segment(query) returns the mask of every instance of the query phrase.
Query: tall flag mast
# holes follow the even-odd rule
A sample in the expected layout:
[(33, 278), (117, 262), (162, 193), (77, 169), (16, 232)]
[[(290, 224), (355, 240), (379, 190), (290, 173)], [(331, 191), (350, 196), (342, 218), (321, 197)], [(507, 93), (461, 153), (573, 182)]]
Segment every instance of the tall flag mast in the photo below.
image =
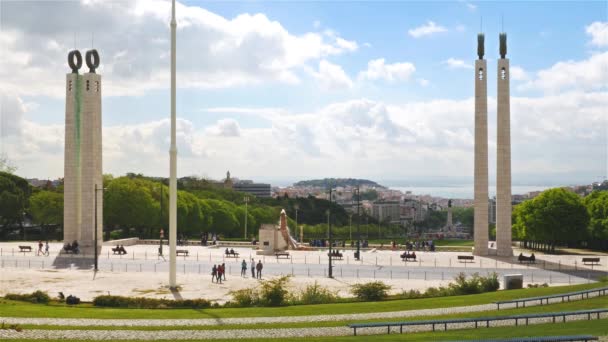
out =
[(173, 289), (177, 288), (176, 281), (176, 252), (177, 208), (177, 195), (176, 162), (177, 158), (176, 137), (176, 29), (175, 6), (175, 0), (172, 0), (172, 17), (170, 25), (171, 29), (171, 134), (170, 157), (170, 185), (169, 222), (170, 265), (169, 278), (169, 287)]

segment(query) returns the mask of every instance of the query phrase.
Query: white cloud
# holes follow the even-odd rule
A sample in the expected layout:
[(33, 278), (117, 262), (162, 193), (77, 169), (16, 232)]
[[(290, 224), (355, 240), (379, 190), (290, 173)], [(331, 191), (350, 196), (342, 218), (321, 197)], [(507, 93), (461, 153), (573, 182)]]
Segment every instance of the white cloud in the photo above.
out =
[[(440, 99), (427, 101), (392, 104), (366, 99), (359, 99), (334, 103), (308, 112), (294, 112), (277, 108), (208, 108), (211, 113), (246, 113), (268, 119), (262, 128), (243, 127), (237, 119), (224, 119), (208, 126), (198, 127), (189, 120), (178, 119), (178, 154), (180, 175), (201, 174), (221, 175), (228, 169), (241, 170), (247, 177), (266, 176), (272, 166), (272, 177), (317, 177), (327, 173), (327, 165), (332, 165), (331, 175), (378, 177), (393, 177), (445, 175), (467, 177), (472, 175), (473, 155), (473, 98), (457, 100)], [(606, 164), (605, 148), (608, 100), (608, 92), (573, 92), (540, 97), (511, 97), (512, 116), (513, 170), (515, 175), (525, 173), (551, 174), (558, 172), (601, 172)], [(124, 125), (105, 126), (103, 130), (104, 173), (140, 172), (155, 175), (165, 175), (167, 163), (169, 119)], [(54, 177), (63, 175), (63, 125), (40, 125), (24, 118), (20, 134), (5, 138), (6, 152), (19, 168), (21, 174), (30, 177)], [(495, 125), (496, 99), (490, 97), (488, 107), (491, 127)], [(490, 129), (490, 157), (495, 158), (495, 133)], [(391, 165), (391, 168), (378, 168), (377, 165)], [(39, 165), (45, 165), (43, 172)]]
[(517, 66), (514, 66), (510, 68), (510, 75), (512, 80), (521, 81), (525, 81), (529, 79), (529, 77), (526, 71), (521, 67)]
[(353, 82), (345, 72), (342, 67), (336, 64), (333, 64), (325, 60), (320, 60), (319, 65), (318, 72), (312, 71), (312, 75), (319, 83), (322, 88), (327, 90), (347, 88), (351, 88), (353, 86)]
[(460, 24), (456, 26), (456, 31), (461, 32), (467, 31), (466, 30), (466, 26), (465, 26), (461, 24)]
[(367, 70), (363, 71), (359, 74), (359, 78), (367, 80), (383, 80), (391, 82), (396, 81), (405, 81), (409, 79), (416, 69), (412, 63), (407, 62), (388, 64), (386, 64), (384, 58), (379, 58), (381, 59), (369, 60)]
[(417, 80), (418, 84), (422, 86), (423, 87), (425, 87), (429, 85), (430, 83), (431, 82), (426, 79), (422, 78), (418, 78)]
[(206, 133), (212, 135), (224, 137), (239, 137), (241, 134), (241, 129), (239, 123), (233, 119), (229, 118), (227, 119), (223, 119), (219, 120), (215, 125), (211, 126), (206, 129)]
[(459, 68), (466, 69), (473, 69), (473, 66), (469, 64), (462, 60), (453, 58), (450, 58), (442, 63), (446, 64), (449, 68), (453, 69), (457, 69)]
[[(170, 11), (170, 2), (158, 0), (136, 0), (117, 2), (88, 1), (76, 2), (3, 2), (3, 27), (0, 38), (3, 54), (0, 64), (0, 91), (12, 90), (22, 95), (38, 95), (63, 96), (64, 82), (62, 75), (69, 71), (65, 62), (67, 51), (75, 45), (85, 51), (90, 45), (90, 36), (82, 34), (78, 36), (75, 44), (73, 32), (95, 32), (95, 46), (101, 53), (101, 66), (98, 71), (104, 76), (104, 95), (140, 95), (150, 89), (167, 88), (169, 84), (169, 37), (168, 26)], [(242, 85), (275, 82), (291, 84), (300, 82), (298, 75), (311, 62), (316, 63), (324, 58), (358, 50), (357, 42), (343, 38), (334, 32), (330, 35), (318, 32), (290, 33), (281, 24), (262, 14), (241, 14), (231, 18), (226, 18), (196, 6), (188, 6), (178, 3), (177, 13), (178, 29), (177, 58), (178, 86), (186, 88), (222, 88)], [(66, 17), (73, 18), (67, 22), (57, 19)]]
[(474, 11), (476, 10), (477, 6), (471, 3), (468, 3), (467, 1), (466, 5), (469, 10)]
[(446, 32), (447, 30), (445, 27), (438, 25), (434, 22), (433, 21), (429, 21), (425, 24), (420, 26), (413, 29), (408, 30), (409, 35), (415, 38), (419, 38), (424, 36), (431, 35), (437, 33)]
[(550, 93), (556, 93), (569, 90), (587, 90), (606, 89), (608, 86), (608, 52), (594, 54), (586, 60), (578, 61), (573, 61), (559, 62), (547, 69), (536, 72), (535, 77), (519, 87), (518, 90), (539, 90)]
[(592, 40), (591, 39), (591, 44), (599, 47), (604, 47), (608, 46), (608, 22), (594, 22), (586, 27), (586, 33), (591, 36)]

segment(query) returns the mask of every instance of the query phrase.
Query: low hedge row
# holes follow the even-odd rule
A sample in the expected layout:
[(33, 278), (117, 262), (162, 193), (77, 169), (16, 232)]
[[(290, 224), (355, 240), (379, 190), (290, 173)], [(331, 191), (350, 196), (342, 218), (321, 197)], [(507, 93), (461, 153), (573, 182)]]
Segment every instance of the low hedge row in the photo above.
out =
[(212, 305), (208, 300), (202, 299), (186, 299), (180, 300), (147, 298), (141, 297), (128, 297), (120, 296), (102, 295), (94, 298), (93, 303), (94, 306), (103, 307), (137, 308), (151, 309), (172, 308), (191, 308), (195, 309), (208, 308)]
[(47, 293), (39, 290), (29, 294), (7, 294), (3, 297), (8, 300), (24, 301), (34, 303), (40, 303), (45, 304), (49, 303), (51, 299)]

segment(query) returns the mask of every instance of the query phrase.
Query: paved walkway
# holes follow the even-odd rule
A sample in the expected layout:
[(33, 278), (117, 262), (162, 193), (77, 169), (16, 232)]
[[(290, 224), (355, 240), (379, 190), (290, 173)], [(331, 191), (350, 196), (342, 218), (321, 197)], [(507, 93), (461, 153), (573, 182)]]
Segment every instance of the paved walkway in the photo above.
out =
[[(270, 338), (305, 337), (345, 336), (352, 335), (352, 329), (345, 327), (318, 327), (316, 328), (292, 328), (270, 329), (244, 329), (222, 330), (173, 330), (155, 331), (121, 330), (40, 330), (36, 329), (19, 332), (12, 330), (0, 330), (0, 339), (38, 339), (42, 340), (53, 339), (114, 340), (168, 340), (183, 339), (187, 340), (194, 339), (223, 339)], [(358, 335), (371, 334), (386, 334), (386, 328), (358, 329)], [(449, 330), (474, 328), (474, 323), (449, 324)], [(406, 332), (417, 332), (430, 331), (432, 326), (406, 327)], [(490, 323), (490, 327), (503, 326), (515, 326), (515, 321), (499, 321)], [(529, 319), (529, 324), (540, 324), (553, 322), (551, 318)], [(568, 321), (585, 320), (587, 315), (568, 317)], [(608, 319), (608, 314), (603, 314), (599, 317), (603, 319)]]

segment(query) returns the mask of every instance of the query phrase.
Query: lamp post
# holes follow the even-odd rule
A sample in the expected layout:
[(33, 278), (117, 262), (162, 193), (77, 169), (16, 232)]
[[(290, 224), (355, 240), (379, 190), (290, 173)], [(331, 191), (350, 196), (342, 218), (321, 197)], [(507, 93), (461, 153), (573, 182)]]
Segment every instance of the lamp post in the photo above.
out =
[(328, 233), (329, 249), (328, 258), (329, 262), (328, 275), (329, 278), (333, 278), (332, 253), (331, 255), (332, 247), (332, 233), (331, 228), (330, 211), (332, 200), (332, 188), (330, 188), (329, 191), (329, 209), (327, 210), (328, 218)]
[(160, 187), (160, 220), (161, 224), (159, 244), (159, 253), (158, 251), (159, 256), (163, 256), (163, 252), (162, 247), (164, 235), (163, 224), (163, 187), (161, 182)]
[(360, 235), (360, 218), (361, 220), (360, 213), (360, 190), (358, 185), (356, 189), (357, 203), (357, 249), (355, 257), (358, 261), (360, 258), (360, 246), (361, 242)]
[(349, 216), (349, 240), (352, 240), (352, 213), (350, 213)]
[(172, 16), (170, 24), (171, 30), (171, 134), (170, 157), (170, 179), (169, 184), (170, 188), (169, 205), (169, 246), (170, 250), (169, 281), (169, 287), (175, 290), (177, 286), (176, 279), (176, 259), (177, 215), (177, 159), (176, 136), (176, 28), (175, 5), (175, 0), (172, 0)]
[[(296, 230), (298, 227), (298, 213), (299, 205), (297, 204), (294, 205), (295, 211), (295, 220)], [(301, 228), (300, 231), (300, 243), (303, 243), (301, 236)], [(296, 232), (293, 233), (296, 234)]]
[(94, 217), (94, 250), (94, 272), (98, 272), (98, 237), (97, 218), (98, 214), (97, 213), (97, 203), (98, 191), (103, 191), (106, 189), (104, 188), (98, 188), (96, 183), (95, 186)]
[(244, 198), (245, 206), (246, 207), (244, 223), (245, 223), (244, 234), (244, 239), (247, 240), (247, 225), (248, 207), (249, 197), (245, 196)]

